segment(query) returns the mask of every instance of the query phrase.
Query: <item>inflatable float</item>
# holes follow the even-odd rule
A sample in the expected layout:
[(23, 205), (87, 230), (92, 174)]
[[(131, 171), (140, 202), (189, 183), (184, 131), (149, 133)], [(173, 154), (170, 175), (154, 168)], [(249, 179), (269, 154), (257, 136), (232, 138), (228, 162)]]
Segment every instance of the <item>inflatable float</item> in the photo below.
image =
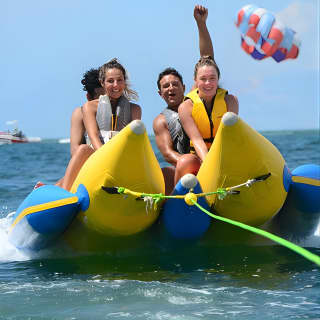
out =
[(164, 182), (161, 169), (152, 149), (145, 127), (141, 121), (133, 121), (111, 140), (93, 154), (82, 167), (72, 187), (70, 192), (55, 186), (43, 186), (31, 192), (16, 211), (9, 232), (9, 240), (19, 249), (37, 250), (45, 247), (62, 237), (66, 243), (75, 249), (83, 251), (114, 249), (111, 244), (119, 244), (118, 239), (124, 238), (130, 243), (130, 238), (151, 226), (158, 217), (160, 208), (155, 208), (142, 200), (137, 200), (133, 197), (126, 197), (108, 193), (106, 190), (115, 186), (125, 185), (132, 189), (143, 190), (152, 193), (164, 193)]
[[(243, 240), (235, 234), (222, 230), (218, 222), (194, 205), (190, 205), (194, 199), (206, 210), (219, 216), (252, 226), (262, 228), (267, 225), (273, 225), (273, 229), (279, 234), (283, 231), (281, 224), (291, 225), (291, 231), (304, 235), (312, 234), (319, 223), (320, 211), (320, 165), (308, 165), (299, 167), (291, 173), (278, 149), (269, 141), (233, 113), (228, 112), (223, 117), (214, 142), (196, 177), (192, 175), (185, 175), (176, 185), (172, 197), (164, 201), (164, 182), (161, 169), (153, 151), (143, 123), (136, 120), (131, 123), (90, 157), (81, 169), (72, 187), (70, 192), (55, 186), (43, 186), (31, 192), (16, 211), (9, 233), (9, 239), (19, 249), (38, 250), (58, 242), (62, 242), (74, 250), (84, 252), (100, 251), (114, 253), (125, 251), (129, 252), (146, 246), (161, 245), (162, 241), (169, 245), (181, 240), (185, 243), (203, 242), (211, 246), (229, 241), (232, 237), (238, 243)], [(157, 195), (159, 202), (147, 195)], [(301, 220), (306, 220), (310, 222), (302, 225)], [(189, 200), (185, 195), (192, 195)]]
[[(319, 226), (320, 210), (320, 166), (311, 164), (298, 167), (291, 173), (278, 149), (268, 140), (233, 113), (227, 113), (223, 117), (214, 142), (196, 177), (191, 175), (183, 177), (174, 190), (173, 194), (186, 194), (194, 186), (193, 192), (207, 194), (220, 188), (229, 188), (231, 192), (221, 198), (218, 193), (206, 196), (206, 206), (202, 206), (219, 216), (252, 226), (268, 230), (280, 236), (298, 242), (313, 234)], [(253, 238), (251, 233), (244, 234), (240, 229), (210, 218), (210, 222), (202, 218), (202, 224), (199, 226), (200, 221), (199, 216), (205, 214), (196, 207), (181, 206), (176, 199), (168, 199), (163, 207), (162, 219), (166, 232), (174, 238), (183, 239), (198, 239), (202, 245), (223, 244), (230, 243), (249, 242)], [(181, 184), (187, 186), (181, 189)], [(198, 232), (194, 229), (198, 227)], [(193, 214), (189, 213), (193, 210)]]

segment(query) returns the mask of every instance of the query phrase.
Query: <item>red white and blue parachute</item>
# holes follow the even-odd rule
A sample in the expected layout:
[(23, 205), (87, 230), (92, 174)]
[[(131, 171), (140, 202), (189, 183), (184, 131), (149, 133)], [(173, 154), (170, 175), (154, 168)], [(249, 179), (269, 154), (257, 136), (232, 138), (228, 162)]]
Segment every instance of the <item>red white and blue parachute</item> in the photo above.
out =
[(297, 58), (299, 51), (300, 41), (296, 35), (296, 32), (290, 28), (286, 26), (270, 12), (264, 8), (260, 8), (254, 5), (247, 5), (240, 9), (237, 15), (236, 25), (241, 33), (241, 46), (244, 51), (251, 55), (254, 59), (261, 60), (268, 57), (271, 57), (278, 62), (288, 59), (293, 59)]

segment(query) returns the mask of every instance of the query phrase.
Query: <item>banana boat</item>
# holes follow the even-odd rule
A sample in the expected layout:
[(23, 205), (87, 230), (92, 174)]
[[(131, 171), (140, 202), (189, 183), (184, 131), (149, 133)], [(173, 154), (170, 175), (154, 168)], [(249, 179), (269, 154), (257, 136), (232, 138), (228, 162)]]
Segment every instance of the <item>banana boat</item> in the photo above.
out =
[[(21, 249), (37, 250), (45, 247), (60, 238), (75, 250), (88, 251), (101, 249), (112, 250), (123, 243), (127, 246), (134, 242), (135, 236), (151, 226), (158, 217), (160, 209), (152, 206), (147, 206), (145, 202), (132, 197), (110, 194), (105, 189), (124, 185), (132, 189), (143, 190), (150, 193), (164, 193), (164, 181), (161, 169), (152, 149), (144, 124), (137, 120), (132, 122), (107, 143), (91, 155), (80, 170), (69, 192), (56, 186), (43, 186), (32, 191), (16, 212), (10, 229), (9, 238), (11, 242)], [(55, 229), (51, 230), (42, 223), (47, 220), (46, 225), (56, 225)], [(76, 196), (81, 192), (82, 196)], [(72, 204), (72, 209), (68, 210)]]
[(214, 190), (220, 187), (228, 187), (235, 186), (254, 178), (264, 176), (268, 177), (265, 180), (255, 184), (248, 188), (239, 189), (239, 194), (233, 195), (221, 200), (215, 195), (207, 197), (207, 200), (214, 211), (222, 216), (255, 226), (261, 225), (272, 218), (282, 207), (286, 198), (290, 181), (289, 172), (284, 159), (277, 148), (268, 140), (252, 128), (236, 115), (233, 113), (229, 112), (224, 115), (216, 137), (210, 150), (198, 173), (197, 177), (205, 193)]
[[(182, 178), (175, 188), (173, 194), (183, 195), (191, 191), (206, 195), (206, 204), (201, 207), (208, 209), (216, 215), (255, 227), (266, 228), (272, 225), (272, 229), (283, 236), (279, 229), (280, 224), (286, 224), (288, 229), (295, 230), (299, 227), (300, 233), (309, 234), (318, 226), (320, 211), (320, 167), (316, 165), (310, 165), (302, 168), (298, 168), (291, 173), (278, 149), (268, 140), (232, 112), (228, 112), (223, 116), (215, 139), (192, 184), (198, 188), (181, 189), (181, 183), (185, 184)], [(228, 242), (239, 243), (244, 242), (252, 235), (249, 233), (245, 234), (240, 229), (210, 218), (210, 227), (205, 219), (200, 226), (198, 217), (206, 214), (197, 208), (190, 209), (185, 205), (177, 204), (178, 199), (169, 199), (164, 205), (161, 223), (166, 231), (174, 238), (187, 240), (191, 238), (208, 240), (211, 244), (220, 242), (224, 244)], [(222, 198), (213, 192), (223, 188), (232, 191)], [(304, 219), (310, 221), (309, 226), (300, 223)], [(184, 214), (189, 217), (186, 219), (176, 219)], [(185, 212), (176, 213), (178, 207)], [(297, 222), (292, 226), (293, 216)], [(194, 219), (193, 223), (189, 222)]]
[(144, 125), (141, 121), (135, 120), (123, 129), (114, 137), (102, 147), (92, 154), (82, 167), (70, 191), (75, 192), (80, 185), (84, 185), (89, 193), (90, 204), (87, 210), (79, 212), (76, 218), (64, 234), (64, 238), (72, 248), (82, 251), (93, 251), (98, 250), (113, 251), (122, 248), (130, 248), (140, 234), (154, 223), (158, 217), (160, 209), (149, 205), (145, 202), (136, 198), (107, 192), (108, 188), (124, 186), (133, 190), (142, 190), (147, 193), (164, 193), (165, 188), (163, 175), (159, 164), (155, 156)]
[[(133, 121), (102, 147), (91, 155), (82, 167), (73, 184), (70, 192), (55, 186), (43, 186), (31, 192), (22, 203), (15, 214), (9, 232), (9, 239), (19, 249), (37, 250), (61, 243), (79, 252), (138, 253), (165, 247), (175, 250), (180, 243), (186, 246), (197, 243), (203, 248), (231, 242), (236, 243), (246, 243), (249, 236), (242, 233), (235, 227), (229, 227), (207, 215), (196, 206), (190, 206), (194, 198), (205, 210), (219, 216), (259, 228), (271, 227), (277, 234), (286, 237), (288, 229), (294, 235), (308, 236), (314, 232), (319, 223), (320, 211), (320, 165), (308, 165), (299, 167), (291, 173), (278, 149), (268, 140), (252, 128), (235, 114), (228, 112), (223, 117), (213, 144), (197, 175), (186, 174), (176, 185), (171, 198), (157, 206), (144, 200), (140, 193), (164, 195), (165, 187), (162, 172), (151, 146), (145, 127), (141, 121)], [(135, 192), (126, 195), (119, 193), (119, 186)], [(218, 189), (226, 190), (223, 197), (219, 196)], [(188, 200), (185, 195), (202, 195)]]

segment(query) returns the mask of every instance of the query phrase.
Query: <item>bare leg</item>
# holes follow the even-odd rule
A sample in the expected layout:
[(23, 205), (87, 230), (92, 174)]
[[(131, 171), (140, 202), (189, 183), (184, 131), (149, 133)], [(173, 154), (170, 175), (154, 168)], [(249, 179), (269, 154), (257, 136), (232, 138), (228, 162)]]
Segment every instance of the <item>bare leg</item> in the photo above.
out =
[(175, 169), (174, 167), (165, 167), (161, 169), (164, 177), (165, 183), (165, 195), (170, 195), (175, 185), (174, 183)]
[(81, 168), (85, 162), (90, 156), (90, 155), (94, 153), (93, 149), (87, 145), (80, 145), (72, 157), (69, 163), (64, 176), (62, 179), (62, 183), (60, 180), (58, 183), (60, 182), (60, 186), (65, 189), (69, 191)]
[(195, 175), (197, 175), (198, 172), (201, 164), (201, 161), (196, 155), (192, 154), (185, 154), (178, 160), (175, 172), (174, 182), (175, 186), (176, 184), (180, 179), (180, 178), (186, 174), (191, 173)]

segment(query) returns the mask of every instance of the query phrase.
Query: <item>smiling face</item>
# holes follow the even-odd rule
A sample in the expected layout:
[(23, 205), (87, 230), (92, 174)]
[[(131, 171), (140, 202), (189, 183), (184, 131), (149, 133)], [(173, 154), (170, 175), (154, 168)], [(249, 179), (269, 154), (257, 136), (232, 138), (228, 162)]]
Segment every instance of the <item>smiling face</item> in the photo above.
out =
[(111, 68), (106, 71), (104, 83), (103, 81), (102, 86), (105, 90), (107, 95), (109, 96), (110, 100), (116, 100), (120, 98), (123, 93), (126, 86), (125, 79), (123, 73), (120, 69), (115, 68)]
[(185, 88), (178, 77), (174, 75), (170, 74), (163, 76), (159, 83), (160, 87), (159, 94), (166, 102), (168, 106), (169, 107), (173, 109), (177, 109), (180, 104), (182, 103), (184, 96), (184, 92)]
[(218, 87), (218, 79), (219, 81), (218, 73), (214, 66), (210, 66), (205, 65), (200, 67), (199, 66), (195, 80), (197, 88), (198, 88), (200, 97), (206, 100), (211, 100), (216, 93), (216, 91)]

